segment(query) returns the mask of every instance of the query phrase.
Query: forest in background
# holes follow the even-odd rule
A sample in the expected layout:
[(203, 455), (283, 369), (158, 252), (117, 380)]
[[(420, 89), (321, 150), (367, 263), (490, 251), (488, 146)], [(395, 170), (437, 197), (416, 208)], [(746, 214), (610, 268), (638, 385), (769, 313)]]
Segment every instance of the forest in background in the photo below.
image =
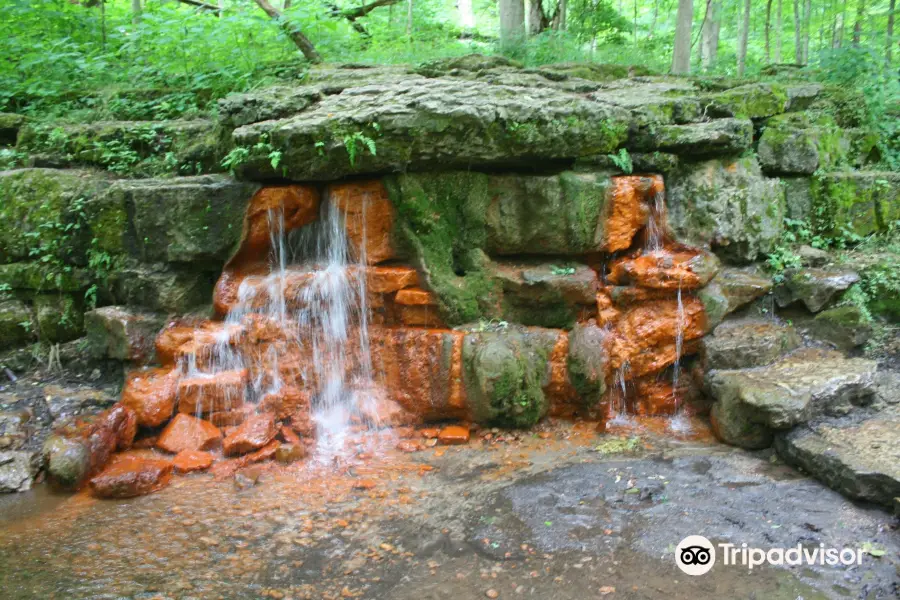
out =
[(786, 63), (809, 65), (819, 79), (863, 88), (883, 110), (897, 101), (896, 38), (893, 33), (896, 0), (855, 0), (633, 0), (297, 0), (160, 0), (7, 0), (0, 5), (0, 20), (5, 34), (0, 41), (0, 110), (64, 117), (102, 100), (89, 98), (109, 90), (164, 87), (179, 91), (150, 107), (155, 119), (189, 116), (202, 105), (229, 92), (249, 89), (302, 73), (310, 61), (378, 63), (409, 63), (475, 52), (506, 55), (531, 66), (572, 60), (645, 66), (655, 71), (730, 76), (758, 76), (768, 65)]

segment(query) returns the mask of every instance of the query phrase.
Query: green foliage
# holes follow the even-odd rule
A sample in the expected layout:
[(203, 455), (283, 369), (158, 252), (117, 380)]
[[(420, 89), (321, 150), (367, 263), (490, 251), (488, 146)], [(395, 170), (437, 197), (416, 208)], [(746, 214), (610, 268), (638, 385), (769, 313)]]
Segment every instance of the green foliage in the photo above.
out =
[(236, 146), (225, 155), (221, 162), (221, 166), (234, 175), (237, 168), (246, 163), (258, 159), (262, 159), (267, 161), (271, 165), (272, 169), (277, 171), (282, 159), (283, 155), (282, 151), (276, 148), (270, 143), (267, 135), (263, 134), (258, 142), (252, 146), (248, 147), (244, 146)]
[(633, 165), (631, 157), (627, 149), (621, 148), (617, 154), (611, 154), (607, 155), (616, 167), (618, 167), (624, 174), (631, 174), (633, 171)]
[(355, 166), (357, 157), (362, 150), (368, 150), (372, 156), (377, 156), (377, 150), (375, 140), (361, 132), (354, 132), (343, 137), (343, 143), (348, 153), (350, 164)]

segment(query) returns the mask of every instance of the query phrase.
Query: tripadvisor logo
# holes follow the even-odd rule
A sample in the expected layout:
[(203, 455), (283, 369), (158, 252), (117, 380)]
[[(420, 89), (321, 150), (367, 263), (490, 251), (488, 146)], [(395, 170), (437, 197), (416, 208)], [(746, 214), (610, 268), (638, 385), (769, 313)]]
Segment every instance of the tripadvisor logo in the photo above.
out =
[(714, 545), (707, 538), (697, 535), (692, 535), (683, 539), (676, 548), (675, 553), (675, 557), (676, 563), (680, 570), (689, 575), (696, 576), (702, 575), (706, 573), (715, 565), (716, 555)]
[[(790, 548), (772, 548), (768, 550), (750, 547), (745, 543), (739, 546), (729, 543), (718, 543), (723, 566), (742, 565), (749, 569), (766, 564), (796, 566), (805, 564), (810, 565), (847, 566), (861, 564), (864, 551), (858, 548), (826, 548), (823, 543), (816, 547), (805, 547), (800, 544)], [(692, 535), (683, 539), (676, 548), (675, 553), (676, 564), (681, 571), (692, 576), (702, 575), (708, 572), (716, 562), (716, 548), (707, 538), (697, 535)]]

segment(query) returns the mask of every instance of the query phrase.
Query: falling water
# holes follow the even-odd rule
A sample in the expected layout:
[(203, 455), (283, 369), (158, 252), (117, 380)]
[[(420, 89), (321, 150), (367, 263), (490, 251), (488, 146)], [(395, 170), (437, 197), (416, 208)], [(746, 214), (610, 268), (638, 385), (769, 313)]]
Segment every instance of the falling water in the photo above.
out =
[[(378, 426), (377, 405), (378, 391), (373, 382), (368, 330), (366, 296), (365, 239), (358, 250), (351, 247), (346, 234), (342, 213), (326, 200), (321, 206), (319, 219), (295, 232), (285, 233), (283, 210), (268, 210), (271, 249), (268, 275), (248, 276), (240, 283), (236, 305), (227, 314), (224, 328), (217, 335), (210, 356), (199, 355), (199, 351), (186, 355), (181, 366), (186, 377), (216, 378), (227, 372), (248, 371), (251, 380), (242, 400), (256, 405), (269, 394), (277, 395), (287, 386), (310, 394), (310, 416), (316, 432), (319, 456), (329, 457), (342, 450), (354, 425), (369, 427)], [(234, 343), (236, 337), (252, 331), (257, 345), (248, 348)]]
[(672, 388), (672, 392), (675, 397), (675, 414), (669, 422), (669, 428), (671, 431), (684, 433), (690, 432), (691, 428), (690, 422), (685, 415), (678, 397), (677, 398), (680, 372), (680, 363), (682, 355), (684, 332), (686, 325), (686, 320), (682, 297), (682, 282), (680, 278), (677, 293), (677, 305), (675, 325), (675, 360), (673, 365)]
[(654, 196), (653, 206), (651, 208), (646, 231), (645, 247), (645, 251), (650, 252), (657, 252), (662, 250), (665, 236), (665, 195), (663, 191), (658, 191)]
[(627, 362), (616, 370), (614, 385), (611, 395), (610, 414), (609, 424), (616, 425), (630, 425), (632, 420), (627, 411), (627, 381), (629, 366)]

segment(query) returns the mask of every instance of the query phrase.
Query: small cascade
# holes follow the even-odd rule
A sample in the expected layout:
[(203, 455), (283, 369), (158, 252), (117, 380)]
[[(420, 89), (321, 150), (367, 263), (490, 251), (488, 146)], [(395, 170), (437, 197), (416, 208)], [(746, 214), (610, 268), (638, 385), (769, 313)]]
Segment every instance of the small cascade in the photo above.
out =
[(628, 395), (629, 365), (626, 363), (616, 370), (612, 389), (610, 391), (610, 400), (608, 425), (619, 426), (627, 426), (631, 424), (633, 420), (628, 409)]
[[(273, 403), (306, 404), (309, 421), (304, 428), (316, 435), (318, 452), (328, 457), (341, 451), (353, 426), (371, 427), (379, 425), (376, 407), (378, 393), (373, 378), (368, 336), (368, 308), (366, 303), (365, 244), (357, 251), (348, 241), (341, 212), (326, 200), (321, 203), (320, 219), (296, 231), (285, 233), (283, 207), (269, 209), (267, 217), (271, 239), (267, 274), (244, 277), (237, 291), (237, 300), (225, 317), (225, 326), (215, 334), (215, 344), (184, 355), (181, 366), (183, 375), (222, 383), (203, 388), (209, 399), (198, 400), (197, 415), (233, 411), (249, 404), (266, 410)], [(233, 379), (246, 378), (248, 386), (231, 385)], [(233, 390), (244, 394), (245, 398), (231, 398)], [(224, 403), (215, 399), (220, 396), (230, 397)]]
[(653, 201), (650, 207), (650, 212), (646, 229), (644, 250), (647, 252), (658, 252), (663, 250), (666, 232), (666, 223), (665, 194), (663, 190), (657, 190), (653, 197)]

